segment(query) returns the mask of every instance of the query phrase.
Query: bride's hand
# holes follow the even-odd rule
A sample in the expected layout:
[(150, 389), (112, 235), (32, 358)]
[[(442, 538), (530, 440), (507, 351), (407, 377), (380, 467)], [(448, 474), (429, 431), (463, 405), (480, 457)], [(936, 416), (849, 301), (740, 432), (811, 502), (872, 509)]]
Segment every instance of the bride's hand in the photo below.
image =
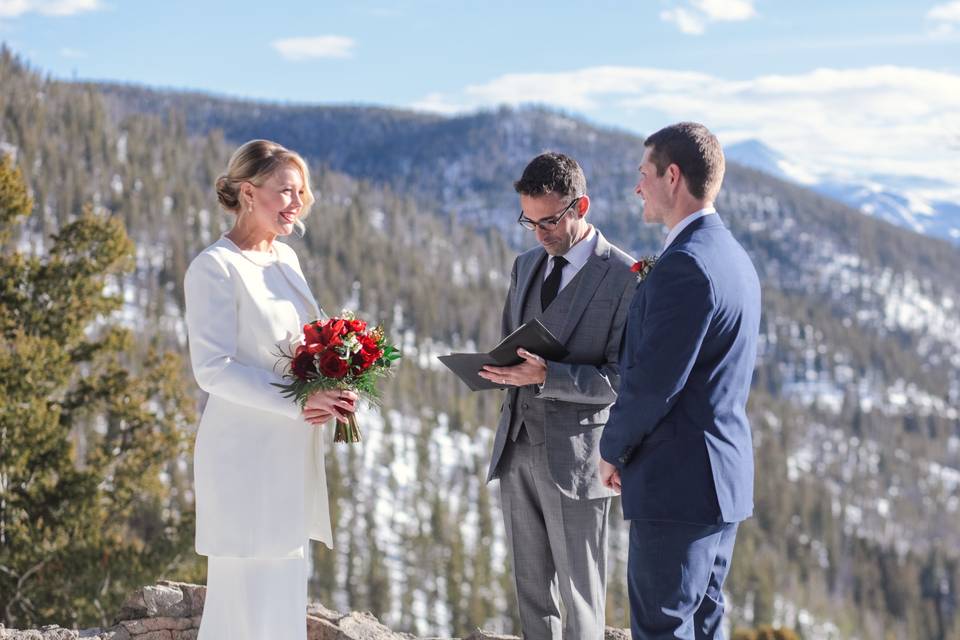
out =
[(348, 414), (355, 412), (357, 394), (347, 390), (318, 391), (308, 399), (302, 413), (305, 419), (311, 424), (319, 426), (333, 418), (346, 422)]

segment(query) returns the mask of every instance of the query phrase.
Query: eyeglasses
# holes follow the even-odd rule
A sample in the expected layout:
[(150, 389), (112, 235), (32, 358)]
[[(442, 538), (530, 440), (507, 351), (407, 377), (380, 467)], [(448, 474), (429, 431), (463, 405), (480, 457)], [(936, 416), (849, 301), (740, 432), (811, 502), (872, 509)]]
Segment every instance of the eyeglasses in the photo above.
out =
[(538, 227), (544, 231), (550, 231), (555, 229), (565, 215), (575, 204), (579, 202), (582, 196), (578, 196), (571, 201), (561, 212), (553, 216), (537, 221), (532, 220), (526, 217), (522, 210), (517, 222), (523, 227), (529, 230), (533, 230)]

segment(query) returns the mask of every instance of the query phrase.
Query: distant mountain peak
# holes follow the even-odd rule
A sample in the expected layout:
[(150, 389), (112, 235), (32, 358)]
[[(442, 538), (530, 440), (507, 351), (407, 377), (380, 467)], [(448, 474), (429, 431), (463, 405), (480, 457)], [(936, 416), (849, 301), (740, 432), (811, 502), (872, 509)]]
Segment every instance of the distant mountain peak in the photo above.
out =
[(758, 139), (747, 139), (725, 147), (724, 152), (727, 159), (742, 165), (749, 167), (790, 182), (808, 186), (816, 185), (821, 179), (812, 171), (789, 159), (781, 153)]
[(806, 186), (826, 196), (844, 203), (868, 215), (922, 234), (948, 239), (956, 243), (960, 237), (960, 217), (957, 205), (942, 196), (952, 188), (943, 182), (920, 176), (870, 176), (858, 177), (835, 174), (818, 174), (757, 139), (747, 139), (727, 146), (724, 151), (728, 160), (795, 184)]

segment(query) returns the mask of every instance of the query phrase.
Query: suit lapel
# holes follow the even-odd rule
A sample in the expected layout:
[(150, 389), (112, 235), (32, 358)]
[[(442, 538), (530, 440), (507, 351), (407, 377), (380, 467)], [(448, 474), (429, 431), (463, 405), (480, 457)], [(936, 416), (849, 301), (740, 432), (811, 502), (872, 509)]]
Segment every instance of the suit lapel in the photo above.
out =
[(598, 230), (597, 244), (593, 254), (588, 260), (577, 275), (575, 283), (571, 282), (570, 286), (575, 284), (576, 288), (562, 329), (557, 337), (560, 342), (566, 344), (574, 328), (583, 314), (609, 268), (608, 258), (610, 251), (610, 245)]
[(522, 321), (522, 315), (527, 295), (535, 277), (540, 273), (542, 265), (547, 256), (546, 251), (540, 251), (524, 264), (520, 265), (521, 270), (518, 274), (518, 281), (519, 285), (518, 298), (512, 306), (512, 329), (519, 327)]

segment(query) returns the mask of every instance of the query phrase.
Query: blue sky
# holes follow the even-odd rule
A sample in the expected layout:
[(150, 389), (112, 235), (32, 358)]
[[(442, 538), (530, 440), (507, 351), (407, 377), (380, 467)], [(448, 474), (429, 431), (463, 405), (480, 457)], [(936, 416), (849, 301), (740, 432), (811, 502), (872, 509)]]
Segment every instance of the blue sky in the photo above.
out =
[(755, 137), (814, 169), (853, 174), (885, 173), (934, 177), (960, 186), (960, 0), (865, 1), (679, 0), (564, 2), (411, 2), (394, 5), (381, 2), (214, 2), (98, 0), (0, 0), (0, 38), (38, 69), (61, 78), (116, 80), (277, 101), (374, 104), (454, 113), (503, 104), (544, 103), (598, 122), (644, 133), (681, 118), (702, 120), (728, 142)]

